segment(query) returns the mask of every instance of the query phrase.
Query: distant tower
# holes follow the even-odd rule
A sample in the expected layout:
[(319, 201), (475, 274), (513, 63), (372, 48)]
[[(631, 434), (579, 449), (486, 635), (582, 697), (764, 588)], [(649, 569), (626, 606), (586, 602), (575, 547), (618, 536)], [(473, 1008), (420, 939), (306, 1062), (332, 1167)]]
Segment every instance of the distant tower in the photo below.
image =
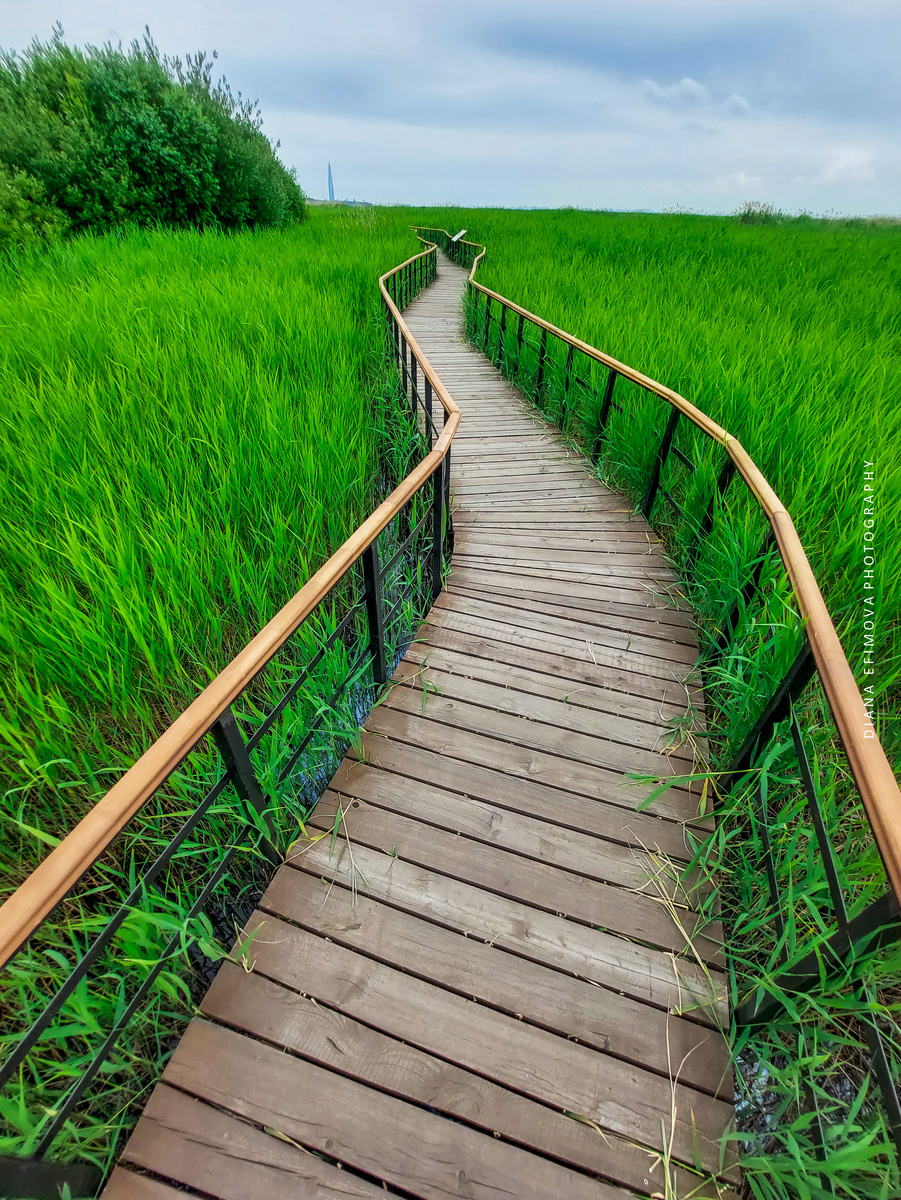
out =
[(331, 165), (329, 161), (328, 168), (328, 197), (330, 201), (334, 201), (335, 198)]

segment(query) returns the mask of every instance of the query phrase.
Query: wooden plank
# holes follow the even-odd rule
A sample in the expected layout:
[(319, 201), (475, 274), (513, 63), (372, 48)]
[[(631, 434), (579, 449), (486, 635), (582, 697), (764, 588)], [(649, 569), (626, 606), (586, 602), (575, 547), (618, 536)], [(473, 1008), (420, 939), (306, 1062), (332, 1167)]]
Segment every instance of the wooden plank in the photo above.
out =
[(670, 1080), (674, 1066), (684, 1062), (678, 1076), (684, 1084), (732, 1099), (732, 1081), (728, 1046), (720, 1032), (627, 999), (610, 990), (601, 993), (592, 985), (476, 941), (369, 898), (353, 897), (342, 887), (332, 885), (312, 875), (283, 867), (268, 887), (260, 908), (318, 935), (537, 1026), (651, 1070)]
[(601, 601), (582, 602), (578, 598), (546, 592), (535, 592), (519, 588), (498, 586), (454, 576), (449, 579), (446, 589), (447, 594), (503, 603), (515, 608), (565, 618), (574, 617), (584, 623), (625, 633), (634, 632), (644, 637), (661, 639), (696, 648), (697, 640), (690, 625), (666, 623), (658, 619), (657, 612), (643, 612), (636, 606), (625, 606), (632, 609), (627, 616), (614, 610), (619, 606)]
[(645, 549), (650, 546), (664, 547), (662, 540), (637, 529), (619, 513), (611, 513), (608, 517), (597, 513), (575, 514), (569, 518), (553, 514), (536, 514), (532, 520), (511, 515), (500, 517), (478, 510), (462, 510), (455, 515), (455, 528), (458, 533), (475, 534), (482, 540), (495, 541), (504, 537), (508, 532), (519, 538), (542, 534), (552, 536), (557, 533), (568, 539), (602, 538), (625, 549)]
[[(677, 625), (693, 634), (695, 623), (689, 609), (678, 606), (663, 589), (647, 582), (612, 585), (590, 579), (568, 580), (559, 575), (551, 579), (532, 574), (518, 567), (508, 567), (503, 570), (485, 567), (473, 567), (457, 564), (452, 567), (449, 579), (449, 589), (464, 584), (489, 591), (511, 591), (537, 595), (562, 605), (618, 614), (628, 618), (633, 612), (638, 620), (651, 619), (657, 622)], [(653, 609), (653, 613), (645, 613), (641, 609)]]
[(531, 960), (619, 992), (635, 1000), (720, 1028), (728, 1021), (725, 981), (720, 971), (701, 969), (696, 963), (661, 952), (596, 929), (590, 929), (522, 903), (487, 894), (476, 887), (360, 845), (353, 850), (354, 868), (347, 853), (331, 852), (327, 839), (290, 860), (291, 867), (338, 882), (353, 893), (375, 899)]
[(642, 577), (647, 573), (656, 578), (673, 579), (672, 569), (662, 555), (647, 552), (629, 553), (623, 550), (583, 547), (556, 548), (551, 544), (554, 539), (550, 537), (522, 543), (512, 533), (508, 544), (497, 543), (493, 544), (461, 531), (458, 545), (455, 537), (455, 552), (463, 558), (472, 557), (495, 560), (501, 564), (507, 561), (537, 560), (546, 565), (558, 563), (581, 570), (583, 564), (596, 567), (603, 573)]
[(471, 523), (458, 522), (455, 527), (457, 535), (469, 541), (487, 546), (515, 545), (520, 548), (534, 547), (540, 549), (551, 547), (582, 553), (589, 551), (652, 557), (668, 565), (665, 555), (665, 544), (659, 539), (653, 539), (638, 531), (609, 531), (599, 524), (596, 516), (594, 527), (565, 530), (560, 521), (542, 526), (538, 524), (494, 519), (493, 525), (491, 513), (477, 512), (478, 520)]
[[(530, 815), (501, 809), (494, 805), (358, 762), (351, 771), (339, 769), (340, 783), (333, 785), (325, 795), (341, 795), (346, 805), (353, 798), (451, 832), (600, 881), (638, 890), (647, 888), (649, 876), (655, 874), (655, 864), (650, 855), (636, 849), (636, 853), (624, 854), (621, 843), (605, 841), (579, 831), (551, 825)], [(676, 879), (660, 879), (654, 884), (689, 908), (693, 877), (683, 883)]]
[[(256, 913), (246, 927), (245, 936), (253, 935), (254, 972), (289, 987), (390, 1036), (554, 1108), (582, 1115), (615, 1133), (662, 1151), (667, 1136), (678, 1159), (691, 1165), (697, 1139), (691, 1120), (703, 1131), (698, 1148), (704, 1169), (716, 1170), (719, 1164), (718, 1144), (713, 1144), (731, 1120), (731, 1105), (643, 1070), (494, 1010), (271, 917)], [(354, 1055), (346, 1055), (347, 1067), (352, 1070)], [(673, 1122), (673, 1088), (677, 1097)]]
[[(366, 722), (369, 732), (420, 747), (453, 759), (501, 769), (507, 775), (530, 780), (624, 808), (634, 812), (646, 799), (652, 787), (631, 782), (621, 773), (543, 752), (533, 747), (509, 743), (459, 727), (453, 728), (417, 715), (378, 707)], [(685, 788), (674, 785), (653, 802), (653, 813), (675, 820), (691, 822), (704, 828), (706, 822), (698, 816), (700, 785), (696, 783), (694, 796)]]
[(184, 1192), (147, 1176), (116, 1166), (101, 1194), (102, 1200), (184, 1200)]
[(694, 669), (691, 664), (671, 662), (605, 645), (590, 634), (584, 637), (571, 637), (518, 627), (505, 621), (479, 617), (436, 606), (429, 613), (425, 624), (437, 630), (449, 629), (459, 633), (517, 645), (539, 656), (549, 655), (592, 665), (595, 673), (592, 681), (613, 690), (687, 707), (693, 690), (700, 690), (692, 681)]
[[(350, 854), (360, 844), (472, 885), (506, 899), (513, 899), (579, 923), (633, 938), (661, 950), (680, 953), (689, 938), (696, 955), (712, 965), (723, 967), (721, 926), (717, 923), (705, 923), (701, 933), (696, 915), (686, 908), (663, 903), (655, 883), (647, 882), (645, 891), (635, 892), (593, 879), (480, 842), (359, 801), (342, 801), (338, 794), (327, 792), (307, 820), (307, 828), (329, 833), (337, 827), (350, 846)], [(303, 853), (308, 843), (300, 838), (295, 853)]]
[(589, 621), (583, 621), (572, 611), (561, 614), (546, 614), (505, 603), (503, 599), (492, 597), (470, 597), (444, 593), (437, 598), (435, 608), (464, 613), (551, 634), (579, 639), (585, 638), (624, 651), (633, 652), (644, 657), (694, 666), (698, 659), (698, 652), (695, 646), (646, 637), (637, 631), (626, 633)]
[(486, 555), (460, 551), (459, 560), (461, 566), (516, 571), (548, 579), (570, 579), (576, 581), (592, 580), (602, 585), (606, 580), (614, 586), (630, 588), (636, 590), (650, 586), (662, 594), (672, 594), (676, 586), (668, 569), (653, 566), (616, 568), (593, 561), (586, 560), (568, 563), (549, 562), (528, 554), (506, 560)]
[(501, 771), (451, 758), (445, 759), (430, 751), (363, 730), (359, 749), (365, 760), (361, 762), (354, 747), (335, 773), (331, 786), (338, 792), (348, 789), (353, 775), (371, 764), (380, 770), (467, 796), (488, 801), (494, 806), (533, 816), (549, 825), (573, 829), (630, 847), (635, 847), (679, 861), (691, 858), (683, 824), (647, 812), (636, 813), (526, 779), (512, 777)]
[(203, 1021), (194, 1021), (188, 1028), (179, 1051), (163, 1076), (169, 1083), (265, 1127), (276, 1129), (284, 1136), (315, 1151), (329, 1154), (359, 1171), (427, 1200), (445, 1200), (449, 1196), (469, 1195), (474, 1200), (495, 1200), (512, 1179), (522, 1180), (523, 1196), (536, 1200), (558, 1200), (563, 1195), (588, 1198), (597, 1195), (595, 1181), (541, 1157), (373, 1089), (240, 1034)]
[[(293, 991), (259, 974), (248, 973), (229, 964), (222, 968), (204, 1004), (205, 1015), (227, 1022), (243, 1032), (302, 1055), (306, 1059), (433, 1110), (581, 1170), (600, 1171), (629, 1185), (643, 1187), (648, 1177), (648, 1152), (607, 1131), (602, 1139), (589, 1137), (587, 1128), (557, 1112), (513, 1093), (485, 1078), (435, 1058)], [(696, 1182), (685, 1170), (680, 1172), (686, 1186)], [(663, 1171), (655, 1171), (650, 1179), (663, 1183)], [(299, 883), (307, 878), (293, 873)]]
[[(269, 1133), (163, 1083), (155, 1087), (144, 1113), (123, 1154), (124, 1161), (164, 1174), (178, 1183), (224, 1200), (293, 1200), (336, 1198), (370, 1200), (386, 1196), (383, 1189), (289, 1142), (277, 1125)], [(185, 1192), (166, 1191), (169, 1196), (184, 1196)], [(139, 1193), (128, 1192), (122, 1194), (138, 1199)]]
[[(683, 753), (668, 755), (619, 740), (620, 736), (628, 736), (622, 723), (609, 714), (597, 712), (589, 715), (575, 710), (568, 714), (566, 705), (472, 680), (468, 690), (464, 680), (434, 693), (431, 689), (398, 683), (382, 702), (382, 707), (399, 712), (418, 714), (456, 729), (464, 729), (521, 746), (535, 747), (548, 753), (613, 771), (638, 772), (657, 778), (692, 772), (692, 759)], [(669, 737), (658, 734), (661, 748), (667, 745)], [(469, 690), (469, 697), (455, 695)], [(417, 664), (413, 670), (420, 673), (422, 668)]]
[[(673, 732), (662, 723), (659, 710), (623, 713), (622, 694), (585, 686), (576, 688), (553, 675), (512, 666), (438, 647), (429, 647), (413, 644), (392, 678), (406, 685), (513, 713), (597, 736), (618, 738), (624, 744), (652, 751), (665, 749), (673, 739)], [(692, 759), (684, 750), (676, 750), (670, 757)]]

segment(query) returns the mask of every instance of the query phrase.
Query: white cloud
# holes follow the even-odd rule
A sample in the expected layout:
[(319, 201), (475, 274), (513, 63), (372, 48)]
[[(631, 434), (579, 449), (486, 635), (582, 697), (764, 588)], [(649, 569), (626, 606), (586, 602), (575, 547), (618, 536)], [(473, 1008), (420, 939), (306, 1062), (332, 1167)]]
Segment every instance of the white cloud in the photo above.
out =
[(719, 192), (746, 192), (750, 189), (762, 187), (763, 183), (762, 177), (739, 170), (712, 180), (709, 186)]
[(872, 153), (866, 149), (858, 147), (847, 147), (838, 149), (831, 154), (821, 172), (810, 181), (825, 184), (840, 183), (863, 184), (875, 179), (875, 172)]
[(645, 97), (655, 103), (666, 105), (671, 107), (680, 108), (708, 103), (711, 98), (707, 88), (696, 80), (689, 78), (683, 78), (679, 83), (669, 86), (662, 86), (649, 78), (644, 81), (643, 90)]
[(741, 116), (748, 115), (751, 111), (751, 105), (745, 97), (736, 93), (732, 93), (725, 101), (723, 106), (726, 111), (732, 115)]

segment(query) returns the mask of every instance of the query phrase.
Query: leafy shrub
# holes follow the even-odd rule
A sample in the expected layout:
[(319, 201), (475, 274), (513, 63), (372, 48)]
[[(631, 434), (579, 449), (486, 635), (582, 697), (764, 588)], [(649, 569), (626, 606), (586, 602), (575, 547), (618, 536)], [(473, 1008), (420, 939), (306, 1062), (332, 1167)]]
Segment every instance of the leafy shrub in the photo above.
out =
[(214, 224), (231, 229), (264, 225), (284, 226), (305, 216), (304, 199), (293, 172), (284, 167), (262, 130), (259, 111), (222, 81), (212, 82), (213, 62), (201, 53), (182, 61), (161, 56), (149, 35), (125, 52), (109, 45), (82, 50), (65, 45), (59, 27), (48, 44), (34, 42), (25, 53), (0, 52), (0, 165), (10, 172), (24, 172), (42, 186), (45, 196), (73, 231), (102, 230), (124, 223), (202, 226)]
[(41, 241), (54, 239), (62, 233), (66, 224), (65, 218), (61, 212), (45, 200), (43, 186), (40, 181), (22, 171), (8, 171), (0, 164), (0, 251), (24, 248)]

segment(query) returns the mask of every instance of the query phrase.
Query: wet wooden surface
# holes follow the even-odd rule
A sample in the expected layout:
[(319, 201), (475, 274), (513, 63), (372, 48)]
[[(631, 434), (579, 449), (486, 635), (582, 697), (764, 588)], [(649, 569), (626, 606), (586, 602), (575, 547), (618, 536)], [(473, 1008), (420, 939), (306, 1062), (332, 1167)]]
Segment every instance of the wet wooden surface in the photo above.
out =
[(591, 477), (584, 464), (459, 332), (464, 273), (442, 260), (438, 280), (405, 313), (410, 329), (465, 415), (451, 452), (455, 542), (451, 579), (396, 673), (389, 696), (369, 717), (358, 749), (349, 753), (308, 823), (310, 836), (278, 871), (249, 924), (243, 964), (225, 963), (156, 1089), (105, 1191), (106, 1200), (161, 1200), (188, 1189), (221, 1199), (385, 1196), (624, 1200), (629, 1195), (726, 1196), (736, 1178), (734, 1159), (721, 1160), (720, 1136), (732, 1123), (732, 1076), (721, 1026), (728, 1019), (720, 926), (697, 916), (698, 894), (681, 875), (687, 858), (686, 824), (703, 834), (697, 796), (679, 785), (640, 812), (648, 788), (628, 779), (637, 773), (659, 777), (691, 771), (693, 758), (683, 730), (690, 706), (701, 737), (702, 701), (691, 669), (697, 656), (691, 616), (654, 535), (627, 502)]

